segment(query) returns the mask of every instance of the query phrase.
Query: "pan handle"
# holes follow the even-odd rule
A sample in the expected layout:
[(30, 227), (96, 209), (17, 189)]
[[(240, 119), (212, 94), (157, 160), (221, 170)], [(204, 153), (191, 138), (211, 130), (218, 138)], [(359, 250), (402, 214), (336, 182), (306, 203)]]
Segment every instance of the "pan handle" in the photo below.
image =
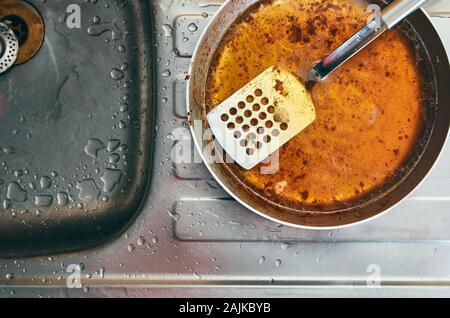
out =
[(392, 28), (405, 18), (422, 6), (428, 0), (395, 0), (389, 5), (377, 16), (363, 28), (323, 60), (314, 66), (311, 72), (312, 81), (319, 81), (324, 79), (332, 72), (343, 64), (373, 41), (387, 30)]
[(388, 30), (392, 28), (405, 18), (414, 12), (422, 6), (428, 0), (396, 0), (393, 2), (382, 11), (381, 16), (384, 22), (388, 26)]

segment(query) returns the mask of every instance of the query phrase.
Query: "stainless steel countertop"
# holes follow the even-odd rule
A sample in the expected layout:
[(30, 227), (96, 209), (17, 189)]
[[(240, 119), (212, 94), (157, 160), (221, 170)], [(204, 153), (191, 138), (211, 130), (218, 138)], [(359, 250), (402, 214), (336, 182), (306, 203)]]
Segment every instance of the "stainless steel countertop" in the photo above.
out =
[[(120, 238), (87, 251), (69, 254), (14, 260), (0, 260), (0, 297), (34, 296), (43, 297), (150, 296), (190, 296), (194, 297), (217, 296), (271, 297), (282, 296), (450, 296), (450, 172), (450, 145), (448, 141), (442, 156), (431, 174), (413, 195), (389, 213), (369, 223), (335, 231), (308, 231), (281, 226), (256, 216), (232, 200), (211, 177), (202, 164), (174, 165), (170, 155), (174, 146), (181, 142), (174, 135), (190, 136), (186, 124), (185, 97), (185, 78), (196, 41), (221, 1), (213, 0), (153, 0), (156, 26), (157, 92), (157, 130), (153, 178), (146, 201), (139, 216)], [(438, 0), (431, 3), (427, 8), (450, 53), (450, 0)], [(83, 288), (67, 289), (66, 285), (69, 274), (66, 268), (71, 264), (82, 264), (81, 277)]]

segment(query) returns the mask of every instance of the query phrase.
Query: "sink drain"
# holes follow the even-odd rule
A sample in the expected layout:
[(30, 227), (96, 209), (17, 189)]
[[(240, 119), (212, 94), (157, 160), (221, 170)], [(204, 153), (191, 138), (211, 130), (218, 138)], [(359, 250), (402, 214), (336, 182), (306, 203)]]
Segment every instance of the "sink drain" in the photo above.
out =
[(10, 68), (16, 61), (18, 56), (19, 46), (19, 42), (14, 33), (9, 27), (4, 24), (0, 22), (0, 74), (4, 72)]
[(44, 40), (44, 22), (37, 9), (27, 2), (20, 0), (0, 0), (0, 22), (8, 26), (14, 33), (19, 43), (20, 48), (15, 64), (22, 64), (30, 60), (40, 49)]
[(28, 38), (28, 27), (26, 23), (22, 18), (18, 16), (17, 16), (12, 15), (1, 18), (0, 21), (1, 22), (7, 25), (15, 34), (19, 42), (20, 47), (21, 46), (25, 43)]

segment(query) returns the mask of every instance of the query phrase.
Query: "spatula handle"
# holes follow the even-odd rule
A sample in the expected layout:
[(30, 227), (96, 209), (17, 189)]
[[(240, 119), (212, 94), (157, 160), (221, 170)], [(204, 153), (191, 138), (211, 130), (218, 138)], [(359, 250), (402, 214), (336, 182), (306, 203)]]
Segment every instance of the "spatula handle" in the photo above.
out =
[(327, 57), (319, 63), (312, 69), (311, 74), (313, 80), (317, 81), (325, 79), (328, 75), (343, 64), (373, 41), (387, 30), (393, 27), (405, 18), (422, 6), (428, 0), (396, 0), (384, 9), (378, 17), (376, 17), (357, 33), (339, 47)]

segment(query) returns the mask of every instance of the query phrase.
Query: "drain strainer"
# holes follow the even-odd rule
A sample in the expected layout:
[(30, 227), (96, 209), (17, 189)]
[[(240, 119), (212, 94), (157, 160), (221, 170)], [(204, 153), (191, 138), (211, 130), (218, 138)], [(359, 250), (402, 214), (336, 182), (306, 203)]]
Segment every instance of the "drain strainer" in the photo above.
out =
[(44, 39), (44, 21), (36, 8), (32, 5), (24, 1), (18, 0), (0, 0), (0, 21), (13, 30), (19, 42), (20, 50), (15, 64), (18, 65), (25, 63), (35, 56), (42, 46)]
[(0, 74), (4, 72), (14, 65), (17, 59), (19, 50), (19, 43), (13, 31), (8, 27), (4, 24), (0, 22)]

